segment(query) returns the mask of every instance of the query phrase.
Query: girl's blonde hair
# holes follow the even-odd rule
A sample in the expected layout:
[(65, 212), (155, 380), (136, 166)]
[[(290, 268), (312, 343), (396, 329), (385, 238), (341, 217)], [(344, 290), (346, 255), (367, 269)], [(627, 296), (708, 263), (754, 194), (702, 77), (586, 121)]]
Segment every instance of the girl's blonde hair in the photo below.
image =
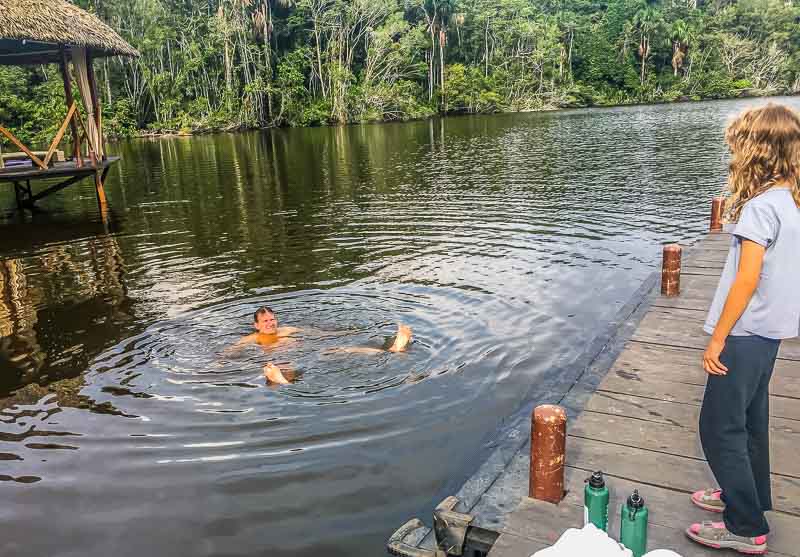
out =
[(750, 109), (738, 116), (727, 128), (725, 139), (732, 152), (732, 157), (728, 182), (730, 193), (725, 206), (726, 221), (737, 222), (745, 203), (776, 185), (790, 185), (795, 203), (800, 208), (800, 115), (788, 107), (771, 103), (763, 107)]

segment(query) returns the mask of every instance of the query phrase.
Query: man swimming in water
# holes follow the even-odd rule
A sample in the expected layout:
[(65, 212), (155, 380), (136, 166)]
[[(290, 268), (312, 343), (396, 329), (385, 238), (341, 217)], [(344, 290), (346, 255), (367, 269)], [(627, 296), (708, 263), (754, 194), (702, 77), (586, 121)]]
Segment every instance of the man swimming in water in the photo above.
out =
[[(296, 340), (291, 336), (303, 330), (295, 327), (278, 327), (278, 322), (274, 310), (264, 305), (253, 314), (253, 328), (257, 331), (242, 338), (232, 347), (235, 348), (250, 344), (257, 344), (268, 349), (292, 342)], [(399, 324), (397, 334), (391, 345), (386, 348), (355, 347), (334, 349), (334, 351), (351, 353), (372, 354), (390, 352), (404, 352), (412, 339), (412, 329), (405, 325)], [(263, 367), (263, 372), (268, 383), (279, 384), (290, 384), (295, 376), (294, 370), (288, 366), (280, 367), (272, 363), (268, 363)]]
[[(249, 344), (257, 344), (266, 350), (295, 341), (292, 336), (302, 330), (295, 327), (279, 327), (274, 310), (267, 306), (262, 306), (253, 315), (253, 326), (255, 332), (240, 339), (232, 348), (236, 349)], [(279, 384), (289, 384), (294, 375), (293, 369), (287, 367), (281, 368), (274, 364), (268, 362), (263, 369), (264, 375), (268, 382)]]

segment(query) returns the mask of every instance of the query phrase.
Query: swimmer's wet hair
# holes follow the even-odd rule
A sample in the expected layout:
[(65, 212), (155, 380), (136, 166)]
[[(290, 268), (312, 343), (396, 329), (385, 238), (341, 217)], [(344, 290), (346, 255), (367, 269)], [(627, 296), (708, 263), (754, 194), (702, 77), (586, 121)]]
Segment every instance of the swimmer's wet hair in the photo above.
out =
[(273, 309), (267, 306), (262, 306), (262, 307), (255, 311), (253, 315), (253, 322), (257, 324), (259, 316), (268, 313), (272, 315), (276, 315)]

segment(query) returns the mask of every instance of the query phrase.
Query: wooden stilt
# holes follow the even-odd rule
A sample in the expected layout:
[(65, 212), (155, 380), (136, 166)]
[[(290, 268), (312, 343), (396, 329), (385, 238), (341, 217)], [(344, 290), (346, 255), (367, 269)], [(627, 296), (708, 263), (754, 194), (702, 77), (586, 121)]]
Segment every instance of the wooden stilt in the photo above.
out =
[[(68, 62), (65, 49), (61, 48), (61, 64), (60, 64), (64, 86), (67, 107), (72, 107), (75, 103), (72, 91), (71, 80), (68, 69)], [(73, 140), (73, 156), (77, 167), (81, 167), (83, 163), (80, 152), (80, 140), (78, 132), (78, 128), (74, 118), (70, 122)]]
[(23, 202), (22, 191), (22, 187), (17, 181), (13, 182), (15, 192), (15, 196), (18, 210), (22, 211), (24, 207)]
[(107, 208), (107, 199), (104, 190), (103, 173), (98, 169), (95, 173), (95, 182), (97, 197), (98, 205), (102, 214)]

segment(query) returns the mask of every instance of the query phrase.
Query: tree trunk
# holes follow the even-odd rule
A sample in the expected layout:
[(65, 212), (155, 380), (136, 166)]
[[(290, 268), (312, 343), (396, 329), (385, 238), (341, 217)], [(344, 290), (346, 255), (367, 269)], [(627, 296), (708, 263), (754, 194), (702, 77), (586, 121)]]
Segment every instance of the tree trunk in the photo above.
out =
[(323, 98), (327, 98), (327, 95), (321, 59), (321, 45), (319, 27), (318, 23), (318, 19), (315, 15), (314, 20), (314, 27), (315, 43), (320, 84), (322, 90)]
[(264, 42), (265, 68), (267, 79), (267, 117), (271, 122), (273, 111), (273, 106), (271, 86), (272, 85), (273, 75), (271, 56), (270, 38), (272, 29), (272, 13), (270, 7), (269, 0), (264, 0), (264, 7), (267, 17), (264, 18)]
[(429, 100), (431, 100), (433, 95), (433, 91), (435, 86), (435, 53), (436, 49), (435, 40), (435, 31), (434, 27), (435, 19), (435, 15), (434, 18), (430, 25), (431, 45), (430, 57), (429, 70)]
[(572, 82), (572, 58), (574, 38), (574, 31), (570, 30), (569, 48), (568, 57), (568, 71), (570, 79), (570, 82)]
[(439, 46), (440, 68), (440, 89), (442, 97), (442, 100), (445, 112), (447, 111), (447, 105), (445, 95), (445, 75), (444, 52), (444, 44), (446, 40), (446, 35), (444, 29), (440, 29), (439, 34)]
[(644, 34), (641, 39), (640, 45), (641, 57), (641, 69), (640, 82), (643, 87), (646, 75), (646, 65), (649, 52), (649, 42), (647, 37)]
[(484, 40), (485, 46), (484, 50), (485, 66), (485, 77), (488, 78), (489, 56), (488, 39), (490, 18), (487, 17), (487, 20), (485, 30), (485, 42)]

